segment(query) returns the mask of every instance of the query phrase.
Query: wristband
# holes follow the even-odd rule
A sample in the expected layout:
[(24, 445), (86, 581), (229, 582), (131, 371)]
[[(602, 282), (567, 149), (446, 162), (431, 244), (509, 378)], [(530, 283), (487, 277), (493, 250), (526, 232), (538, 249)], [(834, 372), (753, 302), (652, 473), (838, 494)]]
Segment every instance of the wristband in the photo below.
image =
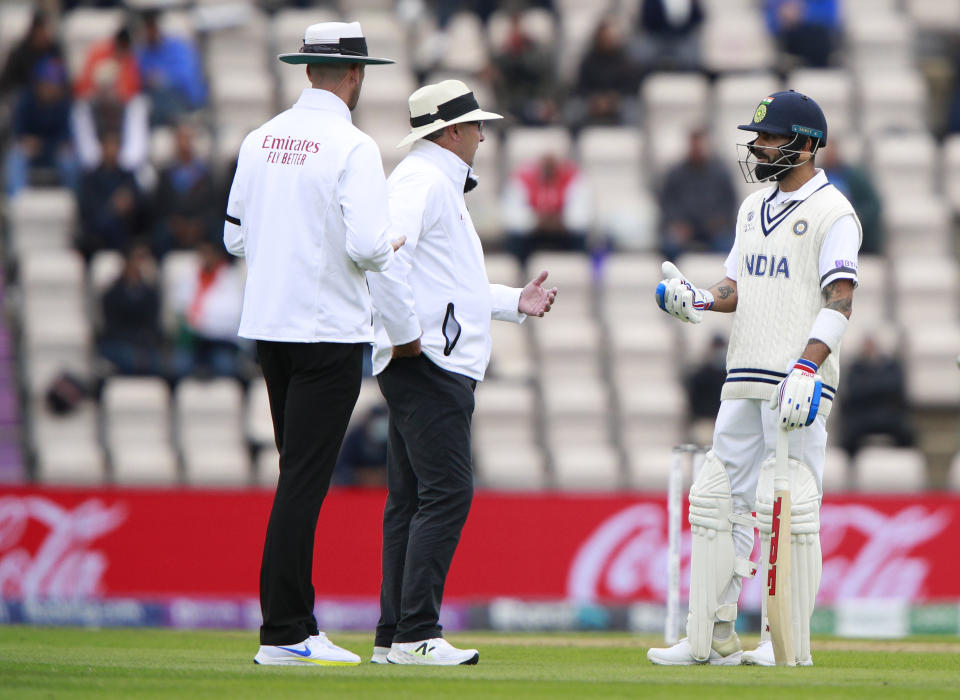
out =
[(811, 375), (816, 374), (818, 368), (817, 364), (804, 358), (800, 358), (795, 362), (794, 369), (795, 369)]
[(823, 342), (832, 352), (836, 352), (839, 347), (841, 339), (848, 323), (847, 317), (834, 309), (822, 308), (819, 312), (810, 331), (809, 338)]

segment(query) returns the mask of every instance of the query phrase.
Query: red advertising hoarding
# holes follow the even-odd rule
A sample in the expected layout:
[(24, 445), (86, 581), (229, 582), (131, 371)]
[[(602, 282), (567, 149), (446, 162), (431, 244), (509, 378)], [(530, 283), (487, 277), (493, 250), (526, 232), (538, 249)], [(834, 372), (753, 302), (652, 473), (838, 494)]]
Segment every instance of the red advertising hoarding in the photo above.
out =
[[(259, 560), (272, 494), (268, 491), (5, 488), (0, 491), (0, 599), (164, 598), (174, 596), (256, 598)], [(665, 498), (658, 494), (631, 493), (576, 495), (549, 493), (511, 494), (478, 491), (448, 582), (446, 600), (479, 601), (500, 597), (609, 603), (662, 602), (666, 591), (667, 525)], [(823, 580), (819, 603), (828, 605), (842, 599), (885, 598), (916, 602), (960, 600), (960, 564), (954, 544), (960, 540), (960, 495), (932, 494), (909, 497), (837, 495), (826, 498), (822, 512)], [(318, 597), (375, 599), (378, 595), (380, 530), (384, 491), (343, 489), (330, 492), (321, 514), (316, 540), (315, 579)], [(746, 599), (759, 600), (759, 580), (748, 581)], [(683, 581), (686, 586), (689, 536), (683, 539)]]

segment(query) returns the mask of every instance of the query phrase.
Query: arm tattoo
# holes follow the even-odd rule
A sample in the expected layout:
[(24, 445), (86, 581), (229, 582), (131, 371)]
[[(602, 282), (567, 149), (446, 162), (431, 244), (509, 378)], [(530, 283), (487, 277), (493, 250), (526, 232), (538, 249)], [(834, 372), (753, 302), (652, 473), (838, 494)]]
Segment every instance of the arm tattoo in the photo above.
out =
[(735, 294), (735, 289), (728, 285), (720, 285), (717, 290), (719, 298), (726, 299)]
[(852, 299), (848, 290), (851, 288), (847, 285), (840, 286), (841, 279), (827, 285), (823, 291), (826, 301), (825, 307), (840, 312), (849, 318), (852, 311)]

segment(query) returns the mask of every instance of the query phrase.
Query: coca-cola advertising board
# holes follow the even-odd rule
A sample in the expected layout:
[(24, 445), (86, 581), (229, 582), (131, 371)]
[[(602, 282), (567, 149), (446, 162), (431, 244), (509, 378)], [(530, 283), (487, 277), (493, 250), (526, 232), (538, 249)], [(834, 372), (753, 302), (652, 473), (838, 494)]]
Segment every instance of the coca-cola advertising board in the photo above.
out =
[[(0, 489), (0, 600), (160, 600), (180, 597), (249, 601), (257, 596), (259, 560), (272, 494), (266, 491), (10, 488)], [(612, 604), (664, 601), (666, 592), (667, 530), (666, 498), (662, 495), (630, 493), (567, 495), (546, 492), (511, 494), (479, 491), (477, 495), (448, 579), (446, 601), (467, 603), (506, 598)], [(932, 494), (909, 497), (836, 495), (826, 498), (822, 511), (823, 580), (819, 603), (828, 606), (847, 599), (892, 599), (913, 603), (960, 600), (960, 561), (955, 552), (960, 537), (960, 495)], [(316, 537), (315, 580), (318, 598), (376, 601), (380, 577), (380, 523), (386, 493), (378, 490), (341, 489), (330, 492), (322, 511)], [(682, 595), (685, 599), (690, 544), (686, 531), (682, 543)], [(744, 602), (760, 600), (759, 580), (747, 582)]]

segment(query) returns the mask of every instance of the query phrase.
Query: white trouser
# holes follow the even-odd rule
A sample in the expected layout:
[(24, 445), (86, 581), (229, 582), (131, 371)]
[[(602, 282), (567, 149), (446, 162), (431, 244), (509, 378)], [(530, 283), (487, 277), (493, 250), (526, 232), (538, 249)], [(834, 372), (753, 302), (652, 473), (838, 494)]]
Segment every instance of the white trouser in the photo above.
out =
[[(724, 464), (730, 481), (735, 513), (749, 514), (755, 510), (756, 491), (762, 463), (775, 453), (778, 425), (776, 420), (777, 412), (769, 408), (768, 401), (756, 399), (728, 399), (721, 402), (715, 426), (712, 449), (714, 453)], [(817, 486), (821, 494), (827, 435), (825, 418), (819, 414), (810, 426), (791, 431), (789, 435), (789, 456), (806, 464), (816, 476)], [(750, 556), (754, 543), (753, 529), (741, 524), (733, 524), (735, 556), (746, 558)], [(732, 604), (739, 599), (742, 579), (734, 577), (722, 601)]]

